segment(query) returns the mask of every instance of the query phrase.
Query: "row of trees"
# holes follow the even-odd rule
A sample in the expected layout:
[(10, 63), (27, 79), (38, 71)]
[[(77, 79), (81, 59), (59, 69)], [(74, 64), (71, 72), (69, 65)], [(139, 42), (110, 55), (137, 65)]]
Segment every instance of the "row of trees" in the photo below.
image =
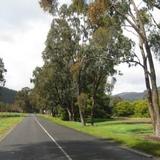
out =
[[(56, 1), (54, 7), (54, 15), (52, 23), (46, 42), (46, 47), (43, 53), (44, 66), (40, 68), (36, 68), (34, 72), (32, 81), (35, 86), (32, 92), (35, 102), (35, 106), (51, 110), (53, 115), (59, 106), (67, 111), (69, 119), (73, 120), (77, 119), (77, 108), (78, 110), (78, 117), (84, 126), (86, 122), (86, 115), (89, 112), (91, 123), (94, 124), (95, 113), (100, 105), (100, 102), (103, 106), (107, 98), (106, 93), (109, 95), (113, 87), (114, 81), (113, 75), (118, 72), (115, 68), (123, 59), (127, 60), (129, 55), (131, 55), (132, 42), (128, 38), (124, 36), (122, 30), (120, 29), (120, 21), (117, 21), (117, 15), (109, 15), (109, 17), (99, 20), (99, 24), (94, 24), (89, 16), (88, 10), (91, 6), (82, 1), (74, 1), (70, 6), (64, 5), (57, 7)], [(53, 11), (48, 5), (49, 1), (41, 1), (41, 6), (46, 10)], [(112, 80), (109, 81), (110, 76)]]
[[(41, 0), (40, 4), (43, 9), (54, 15), (52, 24), (46, 43), (46, 48), (43, 54), (45, 65), (41, 68), (37, 68), (34, 74), (33, 82), (35, 83), (34, 91), (38, 98), (43, 97), (52, 106), (59, 104), (69, 110), (72, 116), (72, 111), (76, 101), (79, 108), (79, 113), (83, 124), (85, 124), (83, 116), (84, 112), (83, 109), (89, 102), (91, 106), (91, 119), (93, 119), (94, 111), (96, 104), (98, 93), (106, 93), (106, 79), (116, 73), (114, 66), (122, 62), (126, 62), (135, 65), (140, 65), (144, 71), (145, 81), (147, 90), (149, 111), (152, 120), (154, 131), (156, 136), (160, 136), (160, 113), (158, 93), (156, 78), (156, 74), (153, 59), (153, 54), (159, 56), (159, 50), (160, 46), (159, 39), (159, 30), (160, 28), (156, 18), (152, 14), (155, 9), (160, 10), (160, 3), (156, 0), (145, 0), (141, 1), (127, 0), (94, 0), (89, 2), (84, 0), (72, 0), (71, 6), (63, 5), (60, 9), (56, 0)], [(136, 36), (138, 41), (133, 42), (124, 36), (123, 29), (131, 30)], [(139, 45), (139, 52), (133, 50), (135, 45)], [(39, 91), (44, 87), (43, 92)], [(47, 81), (46, 78), (51, 77)]]
[[(146, 98), (144, 99), (137, 100), (131, 101), (123, 100), (122, 98), (115, 96), (109, 96), (105, 94), (100, 94), (98, 98), (97, 96), (96, 107), (94, 113), (94, 117), (99, 119), (103, 119), (114, 117), (139, 117), (137, 118), (149, 117), (148, 104)], [(17, 93), (16, 99), (14, 104), (8, 104), (0, 103), (0, 112), (17, 112), (34, 113), (32, 112), (40, 113), (38, 112), (51, 114), (51, 110), (53, 107), (52, 115), (60, 118), (63, 120), (72, 120), (79, 121), (78, 105), (74, 105), (74, 119), (70, 119), (69, 115), (70, 115), (67, 111), (67, 109), (60, 105), (54, 106), (48, 104), (46, 107), (42, 105), (42, 108), (39, 107), (40, 104), (37, 104), (37, 106), (35, 106), (35, 98), (33, 92), (33, 90), (28, 88), (27, 86), (20, 91), (18, 92)], [(90, 118), (91, 106), (89, 103), (88, 97), (84, 98), (88, 100), (87, 105), (84, 109), (85, 113), (85, 120), (90, 123)], [(87, 95), (82, 95), (85, 96)], [(83, 100), (78, 100), (81, 101)]]

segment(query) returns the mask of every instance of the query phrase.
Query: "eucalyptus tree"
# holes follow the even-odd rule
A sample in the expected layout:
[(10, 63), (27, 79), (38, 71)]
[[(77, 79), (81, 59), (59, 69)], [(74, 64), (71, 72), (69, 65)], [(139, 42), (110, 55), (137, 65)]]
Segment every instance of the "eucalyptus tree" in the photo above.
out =
[[(152, 32), (153, 34), (153, 29), (155, 29), (155, 25), (158, 29), (158, 26), (153, 24), (155, 24), (155, 20), (149, 9), (153, 9), (154, 7), (159, 8), (159, 1), (151, 0), (138, 1), (130, 0), (122, 0), (124, 1), (118, 0), (113, 1), (107, 0), (96, 0), (92, 3), (91, 3), (88, 11), (90, 18), (92, 22), (93, 23), (97, 25), (101, 25), (100, 21), (104, 22), (104, 17), (116, 17), (116, 19), (120, 24), (120, 28), (127, 27), (131, 28), (134, 33), (135, 34), (136, 34), (139, 41), (138, 43), (140, 51), (137, 53), (132, 54), (131, 58), (130, 58), (126, 61), (131, 62), (132, 62), (136, 65), (138, 64), (143, 67), (145, 77), (145, 81), (148, 95), (148, 100), (150, 115), (152, 120), (155, 133), (156, 136), (160, 136), (160, 116), (159, 101), (157, 85), (156, 78), (155, 65), (154, 67), (153, 56), (152, 47), (150, 44), (150, 37)], [(155, 51), (155, 47), (158, 50), (157, 46), (155, 45), (154, 44), (154, 49)], [(142, 59), (142, 62), (139, 60)]]
[[(121, 62), (123, 58), (126, 60), (132, 55), (131, 50), (133, 43), (127, 37), (123, 36), (122, 31), (120, 28), (120, 22), (116, 16), (109, 16), (111, 15), (106, 16), (98, 15), (104, 12), (104, 6), (102, 5), (92, 3), (89, 5), (83, 0), (79, 1), (77, 0), (73, 0), (71, 6), (75, 9), (74, 13), (83, 17), (84, 24), (82, 33), (84, 41), (82, 41), (82, 51), (78, 57), (77, 63), (75, 63), (75, 73), (79, 71), (77, 75), (80, 78), (79, 74), (84, 72), (87, 80), (84, 86), (88, 86), (88, 93), (92, 100), (91, 115), (91, 122), (93, 125), (94, 112), (96, 105), (96, 98), (98, 93), (102, 92), (106, 92), (105, 88), (106, 89), (110, 90), (112, 85), (108, 83), (108, 77), (113, 75), (117, 72), (115, 66)], [(92, 8), (96, 12), (92, 15)]]
[[(89, 81), (88, 85), (90, 94), (92, 99), (91, 116), (91, 120), (92, 126), (94, 123), (94, 111), (96, 108), (97, 95), (101, 93), (105, 93), (108, 94), (112, 91), (115, 80), (114, 75), (119, 73), (118, 72), (115, 68), (115, 66), (119, 64), (122, 58), (125, 58), (131, 51), (132, 46), (132, 42), (127, 38), (125, 37), (120, 33), (116, 32), (110, 37), (107, 36), (103, 31), (101, 34), (101, 30), (97, 30), (93, 35), (94, 35), (92, 41), (90, 45), (91, 47), (89, 51), (90, 53), (88, 57), (87, 58), (88, 62), (88, 66), (86, 69)], [(112, 76), (112, 81), (109, 81), (109, 77), (110, 79)], [(103, 35), (104, 37), (106, 35), (106, 36), (103, 40)], [(96, 40), (99, 39), (98, 41)]]
[[(63, 5), (58, 11), (59, 17), (54, 18), (46, 41), (46, 46), (44, 51), (42, 55), (43, 55), (44, 65), (42, 68), (42, 72), (41, 73), (37, 75), (35, 73), (35, 77), (37, 77), (37, 81), (35, 81), (35, 87), (36, 89), (36, 84), (38, 84), (38, 80), (40, 80), (38, 88), (42, 87), (44, 89), (39, 89), (43, 92), (45, 92), (46, 93), (42, 95), (48, 95), (50, 102), (54, 103), (55, 106), (59, 105), (67, 111), (69, 116), (69, 119), (72, 120), (74, 119), (74, 104), (73, 99), (75, 99), (75, 93), (74, 86), (72, 82), (72, 76), (70, 71), (70, 67), (72, 64), (74, 60), (74, 54), (76, 54), (77, 47), (79, 42), (79, 39), (75, 32), (73, 28), (70, 27), (66, 19), (68, 14), (70, 14), (66, 12), (68, 12), (67, 5)], [(46, 96), (41, 96), (44, 97)]]
[[(88, 14), (87, 11), (90, 7), (84, 0), (73, 0), (70, 6), (64, 5), (59, 9), (57, 9), (57, 1), (50, 1), (42, 0), (41, 5), (44, 10), (53, 13), (56, 9), (58, 17), (54, 17), (53, 20), (52, 25), (47, 38), (45, 51), (43, 53), (43, 57), (46, 64), (52, 63), (57, 67), (57, 71), (56, 76), (60, 77), (59, 82), (65, 77), (66, 87), (68, 83), (69, 84), (68, 88), (73, 95), (71, 93), (73, 100), (77, 96), (77, 101), (79, 105), (79, 113), (82, 124), (85, 125), (85, 120), (84, 109), (87, 103), (79, 103), (81, 99), (83, 101), (88, 98), (92, 101), (91, 106), (91, 121), (93, 125), (94, 111), (96, 106), (97, 94), (101, 92), (105, 93), (107, 88), (111, 88), (111, 85), (108, 85), (107, 80), (109, 76), (113, 76), (117, 71), (113, 67), (120, 62), (122, 58), (126, 58), (130, 53), (132, 44), (131, 41), (122, 35), (122, 30), (119, 30), (120, 26), (120, 21), (116, 22), (116, 17), (112, 18), (108, 16), (107, 18), (98, 20), (93, 22), (87, 15), (91, 16), (90, 11)], [(65, 90), (65, 86), (61, 83), (56, 85), (59, 92), (62, 97), (63, 93), (59, 90)], [(100, 12), (104, 8), (100, 8)]]
[(16, 95), (15, 105), (23, 110), (23, 112), (25, 112), (29, 113), (33, 112), (33, 110), (32, 106), (30, 102), (30, 96), (29, 96), (31, 92), (29, 91), (31, 91), (30, 88), (26, 87), (24, 88), (21, 89), (23, 90), (18, 91)]
[(38, 67), (34, 70), (32, 80), (31, 78), (31, 82), (34, 84), (34, 88), (32, 89), (31, 96), (31, 102), (42, 114), (44, 110), (46, 110), (51, 109), (52, 112), (52, 109), (52, 108), (50, 104), (51, 102), (49, 91), (51, 89), (49, 85), (48, 84), (48, 77), (50, 74), (48, 71), (46, 66), (41, 68), (39, 67)]

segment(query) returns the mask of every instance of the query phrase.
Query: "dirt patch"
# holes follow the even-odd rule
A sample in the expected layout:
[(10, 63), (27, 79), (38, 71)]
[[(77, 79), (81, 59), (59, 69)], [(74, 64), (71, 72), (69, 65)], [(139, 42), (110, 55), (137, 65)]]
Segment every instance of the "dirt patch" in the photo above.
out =
[(147, 135), (149, 136), (145, 136), (146, 141), (147, 140), (150, 140), (158, 142), (160, 142), (160, 137), (157, 137), (153, 135)]

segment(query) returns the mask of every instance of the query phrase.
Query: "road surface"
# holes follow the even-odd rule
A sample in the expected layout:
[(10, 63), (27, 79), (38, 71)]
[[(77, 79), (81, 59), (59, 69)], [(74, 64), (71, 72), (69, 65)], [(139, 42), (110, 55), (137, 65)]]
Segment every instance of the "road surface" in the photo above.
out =
[(114, 142), (105, 141), (97, 139), (94, 137), (81, 133), (71, 129), (54, 124), (43, 119), (37, 118), (32, 114), (24, 119), (21, 123), (16, 126), (12, 132), (5, 137), (0, 143), (0, 160), (153, 160), (152, 158), (148, 158), (134, 153), (121, 148)]

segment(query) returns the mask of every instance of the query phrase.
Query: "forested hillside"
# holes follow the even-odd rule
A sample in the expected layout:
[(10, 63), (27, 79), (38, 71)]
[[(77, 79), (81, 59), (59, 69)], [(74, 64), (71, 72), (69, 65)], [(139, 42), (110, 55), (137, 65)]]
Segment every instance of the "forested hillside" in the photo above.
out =
[(132, 100), (143, 99), (145, 97), (145, 93), (143, 92), (125, 92), (121, 93), (114, 95), (117, 96), (125, 100)]
[[(114, 97), (119, 97), (123, 99), (124, 100), (132, 100), (130, 101), (134, 100), (145, 99), (147, 94), (147, 91), (146, 90), (142, 92), (124, 92), (114, 95)], [(158, 87), (158, 91), (160, 92), (160, 87)]]
[(0, 87), (0, 102), (7, 103), (14, 103), (16, 95), (17, 92), (14, 90), (9, 89), (4, 87)]

